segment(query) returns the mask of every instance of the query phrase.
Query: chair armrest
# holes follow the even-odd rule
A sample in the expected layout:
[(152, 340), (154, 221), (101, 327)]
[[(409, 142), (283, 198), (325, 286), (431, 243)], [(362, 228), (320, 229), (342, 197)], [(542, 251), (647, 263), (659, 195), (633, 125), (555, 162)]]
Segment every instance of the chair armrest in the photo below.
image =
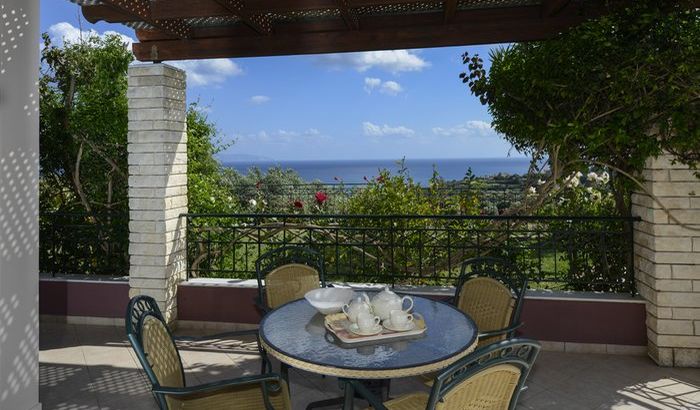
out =
[[(223, 380), (199, 385), (179, 388), (177, 387), (163, 387), (165, 386), (154, 387), (152, 391), (155, 393), (173, 396), (184, 396), (192, 394), (205, 393), (211, 393), (231, 387), (255, 384), (260, 384), (262, 388), (266, 388), (266, 386), (269, 382), (273, 382), (282, 383), (280, 376), (274, 373), (270, 373), (262, 375), (241, 377), (241, 378)], [(275, 392), (277, 389), (267, 388), (267, 390)]]
[(497, 330), (482, 332), (478, 334), (478, 339), (483, 339), (504, 334), (509, 335), (519, 328), (524, 325), (524, 321), (509, 327)]
[(360, 381), (352, 379), (341, 379), (345, 384), (345, 388), (352, 386), (354, 392), (367, 401), (373, 410), (388, 410), (383, 404), (379, 398), (367, 389), (365, 385), (360, 382)]
[(259, 331), (258, 329), (249, 329), (251, 330), (246, 330), (227, 332), (210, 335), (202, 336), (177, 336), (172, 338), (176, 341), (193, 342), (208, 340), (213, 339), (219, 339), (236, 336), (243, 336), (250, 335), (257, 336)]

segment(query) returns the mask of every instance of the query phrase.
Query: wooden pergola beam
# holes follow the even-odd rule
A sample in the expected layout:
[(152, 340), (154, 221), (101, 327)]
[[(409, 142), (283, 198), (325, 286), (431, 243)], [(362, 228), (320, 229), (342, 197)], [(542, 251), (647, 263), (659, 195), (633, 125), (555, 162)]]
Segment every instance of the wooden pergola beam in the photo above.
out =
[(150, 62), (155, 57), (160, 60), (192, 59), (307, 54), (450, 46), (490, 43), (530, 41), (549, 38), (592, 16), (576, 13), (564, 12), (550, 19), (532, 18), (540, 13), (539, 6), (519, 8), (518, 17), (510, 16), (503, 10), (482, 10), (477, 18), (473, 12), (456, 12), (454, 23), (429, 25), (416, 23), (430, 19), (442, 23), (443, 13), (412, 17), (414, 25), (404, 17), (392, 17), (406, 26), (392, 27), (388, 17), (381, 21), (361, 20), (362, 31), (304, 32), (293, 35), (254, 37), (227, 37), (192, 39), (187, 41), (168, 40), (148, 41), (134, 44), (133, 49), (137, 59)]
[(121, 15), (131, 19), (130, 21), (141, 21), (157, 28), (162, 31), (180, 38), (189, 38), (191, 35), (191, 28), (187, 23), (180, 19), (165, 19), (151, 16), (151, 2), (148, 0), (102, 0), (102, 3), (116, 11)]

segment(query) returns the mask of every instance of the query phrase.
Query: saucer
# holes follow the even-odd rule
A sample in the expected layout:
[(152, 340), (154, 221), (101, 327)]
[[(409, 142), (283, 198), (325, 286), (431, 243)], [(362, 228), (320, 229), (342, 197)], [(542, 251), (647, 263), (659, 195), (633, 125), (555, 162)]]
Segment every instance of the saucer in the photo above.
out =
[(349, 331), (357, 335), (365, 336), (369, 336), (378, 334), (382, 332), (383, 328), (382, 326), (378, 324), (368, 331), (364, 331), (360, 330), (357, 324), (353, 322), (348, 328)]
[(388, 320), (383, 321), (383, 327), (389, 330), (398, 332), (409, 331), (414, 329), (416, 325), (414, 321), (412, 321), (408, 322), (405, 326), (401, 327), (397, 327), (393, 326), (389, 318)]

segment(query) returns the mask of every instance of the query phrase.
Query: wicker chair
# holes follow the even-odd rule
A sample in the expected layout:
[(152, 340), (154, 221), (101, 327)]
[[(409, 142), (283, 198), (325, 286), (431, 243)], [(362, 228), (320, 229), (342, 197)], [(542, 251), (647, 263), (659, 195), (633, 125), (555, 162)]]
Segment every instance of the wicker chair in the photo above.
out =
[(291, 410), (291, 404), (287, 384), (278, 375), (271, 373), (225, 380), (194, 386), (186, 386), (184, 371), (178, 349), (172, 336), (155, 301), (149, 296), (139, 296), (132, 298), (127, 308), (126, 323), (127, 336), (152, 386), (152, 391), (160, 409), (167, 410), (201, 409), (270, 410)]
[(434, 380), (430, 393), (413, 393), (382, 403), (378, 400), (360, 383), (354, 380), (345, 380), (346, 386), (350, 385), (358, 394), (367, 400), (374, 410), (511, 410), (515, 408), (520, 393), (523, 389), (524, 383), (540, 349), (539, 343), (525, 339), (510, 339), (482, 347), (444, 370)]
[(525, 290), (527, 289), (527, 279), (524, 275), (517, 273), (516, 269), (506, 260), (492, 257), (481, 257), (467, 260), (462, 263), (461, 272), (456, 288), (454, 303), (458, 308), (470, 316), (476, 323), (479, 330), (479, 346), (514, 337), (516, 329), (521, 326), (520, 317)]
[(320, 286), (324, 288), (325, 284), (322, 255), (313, 249), (296, 246), (284, 246), (265, 253), (256, 260), (256, 269), (258, 285), (258, 298), (257, 303), (260, 309), (267, 312), (288, 302), (304, 297), (305, 293)]

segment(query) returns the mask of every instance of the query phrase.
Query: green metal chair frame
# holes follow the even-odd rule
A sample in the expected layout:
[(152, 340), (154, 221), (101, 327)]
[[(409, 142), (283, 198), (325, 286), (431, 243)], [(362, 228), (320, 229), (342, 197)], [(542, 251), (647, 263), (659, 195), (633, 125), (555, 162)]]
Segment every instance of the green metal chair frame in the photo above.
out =
[[(540, 344), (533, 340), (521, 338), (515, 338), (491, 344), (477, 350), (456, 362), (438, 374), (434, 381), (425, 410), (434, 410), (439, 402), (453, 389), (463, 382), (474, 376), (495, 366), (503, 364), (515, 365), (521, 372), (509, 404), (509, 410), (514, 410), (520, 394), (524, 389), (524, 384), (541, 348)], [(352, 392), (356, 392), (366, 400), (374, 410), (387, 410), (386, 406), (379, 400), (359, 381), (350, 379), (344, 379), (346, 389), (350, 388)]]
[(267, 303), (265, 292), (265, 287), (263, 281), (268, 274), (275, 269), (288, 264), (303, 264), (315, 269), (318, 273), (321, 287), (326, 287), (324, 268), (324, 259), (322, 254), (312, 248), (291, 245), (287, 245), (266, 252), (259, 256), (255, 263), (258, 286), (258, 295), (256, 303), (261, 310), (265, 313), (269, 312), (271, 309)]
[(519, 273), (515, 266), (509, 261), (503, 258), (491, 257), (477, 257), (466, 260), (462, 263), (459, 277), (456, 286), (456, 293), (452, 301), (455, 306), (459, 300), (460, 293), (465, 282), (478, 277), (486, 277), (494, 279), (500, 282), (509, 288), (515, 299), (515, 303), (511, 317), (510, 325), (506, 328), (483, 332), (479, 333), (478, 338), (481, 340), (491, 337), (505, 334), (507, 339), (515, 337), (515, 331), (524, 324), (520, 319), (525, 293), (528, 283), (528, 277), (522, 273)]
[[(201, 337), (173, 337), (156, 302), (152, 297), (145, 295), (140, 295), (132, 298), (127, 307), (125, 322), (127, 337), (139, 360), (152, 386), (152, 392), (160, 409), (169, 410), (165, 397), (169, 395), (174, 396), (185, 396), (193, 394), (199, 394), (214, 393), (231, 387), (254, 384), (260, 384), (262, 389), (267, 410), (274, 410), (268, 399), (269, 392), (277, 392), (282, 378), (274, 373), (269, 372), (270, 364), (263, 351), (258, 347), (263, 356), (263, 372), (266, 368), (268, 371), (255, 376), (248, 376), (208, 383), (196, 386), (176, 387), (161, 386), (147, 358), (143, 348), (142, 331), (144, 320), (151, 315), (163, 323), (173, 343), (179, 340), (186, 341), (196, 341), (251, 333), (251, 331), (221, 333), (216, 335)], [(181, 366), (182, 372), (182, 380), (185, 381), (184, 366)], [(176, 348), (178, 359), (182, 364), (179, 349)], [(253, 331), (257, 335), (257, 329)]]

